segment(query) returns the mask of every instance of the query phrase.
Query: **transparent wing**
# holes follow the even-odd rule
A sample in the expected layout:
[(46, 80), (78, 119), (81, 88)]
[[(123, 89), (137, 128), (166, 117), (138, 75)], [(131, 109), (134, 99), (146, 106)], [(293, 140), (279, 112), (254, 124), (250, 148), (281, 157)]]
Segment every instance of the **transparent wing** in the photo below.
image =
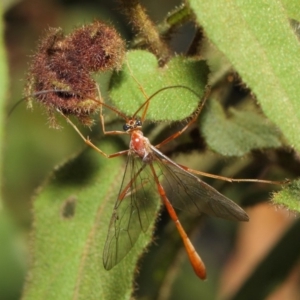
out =
[(186, 171), (160, 152), (153, 145), (152, 148), (157, 158), (155, 162), (157, 174), (169, 200), (174, 207), (178, 209), (192, 212), (205, 213), (205, 214), (229, 220), (244, 221), (248, 221), (249, 218), (245, 211), (234, 202), (226, 197), (194, 175)]
[(124, 258), (131, 249), (137, 240), (141, 232), (141, 231), (145, 232), (155, 217), (156, 212), (158, 205), (158, 198), (156, 188), (151, 171), (148, 164), (146, 164), (139, 158), (129, 153), (127, 160), (125, 172), (118, 197), (112, 215), (103, 254), (103, 262), (105, 269), (109, 270), (117, 264)]
[[(145, 232), (155, 216), (158, 204), (158, 194), (152, 172), (148, 164), (143, 162), (139, 157), (129, 154), (123, 179), (118, 197), (112, 215), (103, 254), (103, 261), (104, 267), (109, 270), (121, 261), (131, 249), (137, 240), (141, 232)], [(151, 163), (155, 168), (155, 171), (161, 183), (170, 202), (175, 208), (187, 211), (193, 212), (203, 213), (229, 220), (248, 221), (248, 216), (242, 208), (194, 175), (186, 171), (160, 152), (154, 146), (150, 146), (156, 156)]]

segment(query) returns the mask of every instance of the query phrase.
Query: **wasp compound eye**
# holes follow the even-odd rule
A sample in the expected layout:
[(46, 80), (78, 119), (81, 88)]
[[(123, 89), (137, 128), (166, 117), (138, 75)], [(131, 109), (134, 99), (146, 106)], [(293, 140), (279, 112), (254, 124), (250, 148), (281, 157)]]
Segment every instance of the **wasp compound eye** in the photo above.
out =
[(123, 130), (126, 132), (127, 131), (131, 128), (131, 126), (127, 124), (124, 124), (123, 126)]

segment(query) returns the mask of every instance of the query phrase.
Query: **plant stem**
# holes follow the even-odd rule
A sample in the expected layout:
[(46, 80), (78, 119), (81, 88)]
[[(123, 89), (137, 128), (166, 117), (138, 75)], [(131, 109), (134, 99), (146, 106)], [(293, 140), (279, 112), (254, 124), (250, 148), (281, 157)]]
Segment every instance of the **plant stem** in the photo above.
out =
[(147, 14), (145, 8), (140, 4), (138, 0), (120, 0), (125, 14), (129, 19), (132, 25), (134, 30), (140, 35), (139, 40), (141, 40), (146, 44), (150, 51), (158, 57), (159, 61), (162, 65), (169, 59), (170, 55), (170, 50), (165, 41), (161, 39), (159, 32), (157, 28)]

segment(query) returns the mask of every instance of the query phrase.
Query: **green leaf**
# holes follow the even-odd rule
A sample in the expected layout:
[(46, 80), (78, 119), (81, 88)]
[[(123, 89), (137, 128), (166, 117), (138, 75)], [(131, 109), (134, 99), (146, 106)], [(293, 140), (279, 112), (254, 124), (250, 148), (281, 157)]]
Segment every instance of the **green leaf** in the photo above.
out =
[(278, 131), (270, 122), (260, 115), (252, 111), (241, 111), (231, 108), (226, 115), (221, 105), (216, 99), (211, 99), (206, 105), (206, 110), (201, 121), (201, 129), (207, 143), (211, 149), (223, 155), (232, 156), (242, 156), (254, 149), (269, 148), (281, 146), (280, 138)]
[(277, 205), (282, 205), (291, 210), (296, 212), (300, 212), (300, 204), (299, 200), (300, 192), (300, 180), (295, 180), (288, 185), (284, 187), (281, 191), (274, 194), (272, 198), (273, 203)]
[(299, 1), (297, 0), (283, 0), (281, 1), (287, 12), (288, 17), (292, 19), (300, 21), (300, 16)]
[[(280, 1), (264, 0), (247, 1), (247, 0), (214, 1), (189, 0), (190, 4), (196, 16), (197, 21), (202, 25), (208, 37), (227, 58), (238, 72), (244, 81), (255, 94), (265, 114), (280, 128), (291, 145), (300, 150), (300, 137), (299, 133), (300, 121), (300, 86), (298, 82), (300, 59), (300, 44), (290, 24), (287, 11)], [(300, 2), (293, 1), (293, 9), (300, 11)]]
[[(141, 234), (137, 242), (129, 253), (119, 264), (109, 271), (104, 269), (102, 261), (102, 254), (114, 205), (120, 186), (124, 169), (124, 158), (118, 157), (111, 159), (107, 159), (98, 154), (95, 150), (89, 148), (75, 159), (69, 161), (54, 172), (49, 180), (33, 202), (34, 228), (32, 235), (32, 261), (23, 299), (129, 299), (132, 292), (132, 285), (137, 261), (143, 249), (150, 241), (153, 228), (149, 228), (148, 234)], [(118, 150), (115, 139), (101, 140), (101, 148), (108, 153), (112, 153)], [(153, 215), (153, 224), (156, 219)]]
[(191, 115), (198, 106), (207, 84), (209, 71), (206, 63), (202, 60), (188, 59), (180, 56), (174, 57), (164, 68), (159, 68), (156, 57), (152, 54), (145, 51), (138, 50), (128, 52), (126, 62), (120, 72), (114, 74), (111, 81), (111, 87), (110, 96), (114, 104), (123, 112), (128, 116), (132, 116), (144, 102), (156, 92), (163, 88), (170, 86), (182, 86), (163, 90), (156, 94), (151, 101), (147, 114), (147, 119), (154, 121), (175, 121), (184, 119)]

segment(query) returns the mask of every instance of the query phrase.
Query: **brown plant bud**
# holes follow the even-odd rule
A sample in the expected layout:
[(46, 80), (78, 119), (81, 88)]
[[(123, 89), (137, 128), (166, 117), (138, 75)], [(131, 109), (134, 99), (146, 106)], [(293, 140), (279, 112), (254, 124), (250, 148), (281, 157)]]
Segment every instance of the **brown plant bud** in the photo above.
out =
[(33, 95), (29, 100), (29, 106), (34, 98), (48, 109), (50, 124), (53, 127), (57, 127), (53, 112), (58, 110), (67, 115), (72, 115), (78, 118), (79, 121), (85, 125), (92, 125), (92, 119), (90, 115), (99, 109), (99, 102), (94, 100), (98, 97), (98, 91), (96, 82), (91, 78), (91, 72), (102, 71), (115, 68), (120, 69), (125, 52), (124, 43), (116, 31), (112, 28), (100, 22), (96, 21), (90, 25), (85, 26), (76, 30), (67, 37), (64, 36), (61, 29), (55, 29), (51, 28), (45, 36), (40, 42), (36, 53), (33, 57), (32, 63), (29, 70), (28, 81), (25, 91), (26, 95)]
[(79, 28), (69, 35), (67, 39), (68, 47), (70, 55), (75, 59), (80, 59), (85, 67), (90, 71), (104, 71), (112, 69), (121, 69), (122, 64), (125, 53), (125, 44), (116, 30), (106, 24), (99, 21), (94, 21), (93, 23)]

